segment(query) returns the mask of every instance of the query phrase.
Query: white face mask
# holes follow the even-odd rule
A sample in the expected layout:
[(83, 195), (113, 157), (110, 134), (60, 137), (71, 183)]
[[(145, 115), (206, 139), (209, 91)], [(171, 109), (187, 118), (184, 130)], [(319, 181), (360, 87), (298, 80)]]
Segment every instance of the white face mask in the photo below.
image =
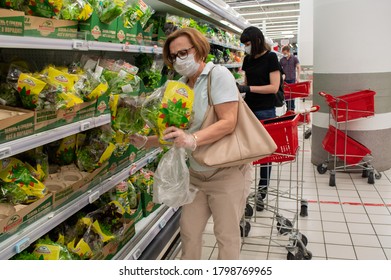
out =
[(246, 46), (244, 47), (245, 53), (249, 54), (250, 56), (251, 52), (251, 45)]
[(196, 62), (195, 63), (194, 54), (188, 54), (187, 58), (183, 59), (177, 58), (173, 64), (175, 71), (179, 73), (180, 75), (188, 77), (192, 77), (198, 70), (200, 66), (200, 64)]

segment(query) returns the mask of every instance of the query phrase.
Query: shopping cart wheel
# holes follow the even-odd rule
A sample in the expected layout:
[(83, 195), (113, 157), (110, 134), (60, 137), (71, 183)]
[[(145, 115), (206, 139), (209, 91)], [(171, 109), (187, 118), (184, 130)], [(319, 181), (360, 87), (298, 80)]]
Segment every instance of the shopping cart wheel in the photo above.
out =
[(308, 250), (307, 249), (305, 253), (302, 249), (298, 249), (298, 251), (295, 255), (290, 252), (288, 252), (287, 256), (287, 260), (311, 260), (312, 258), (312, 253)]
[(371, 170), (368, 174), (368, 181), (367, 179), (368, 184), (373, 184), (375, 183), (374, 178), (374, 172), (372, 171)]
[(306, 245), (307, 247), (308, 242), (308, 238), (303, 234), (301, 232), (301, 240), (305, 247)]
[(329, 184), (329, 186), (334, 187), (336, 186), (336, 182), (335, 173), (330, 173)]
[(327, 171), (327, 164), (325, 163), (321, 163), (323, 164), (319, 164), (317, 167), (317, 171), (320, 173), (318, 174), (325, 174)]
[(281, 218), (279, 222), (277, 222), (277, 229), (279, 233), (283, 235), (292, 231), (293, 226), (292, 222), (285, 218)]
[(312, 133), (311, 129), (310, 128), (306, 130), (304, 134), (304, 138), (307, 139), (309, 139)]
[[(251, 229), (251, 225), (248, 221), (244, 221), (246, 222), (241, 224), (240, 225), (240, 231), (241, 237), (248, 237), (249, 233)], [(244, 226), (242, 225), (244, 224)]]
[(378, 172), (375, 172), (375, 179), (379, 180), (380, 178), (381, 180), (382, 174)]
[(246, 204), (245, 213), (245, 218), (250, 218), (252, 217), (254, 212), (253, 208), (250, 204)]
[(362, 178), (367, 178), (368, 176), (368, 165), (366, 164), (363, 165)]
[(300, 216), (303, 217), (307, 217), (308, 215), (308, 202), (306, 200), (302, 200), (301, 203), (301, 207)]

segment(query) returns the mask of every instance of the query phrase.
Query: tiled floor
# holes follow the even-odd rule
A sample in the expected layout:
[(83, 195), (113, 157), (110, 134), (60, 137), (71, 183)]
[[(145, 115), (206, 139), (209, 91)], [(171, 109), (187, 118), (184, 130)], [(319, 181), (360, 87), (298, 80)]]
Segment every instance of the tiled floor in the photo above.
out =
[[(337, 172), (336, 177), (336, 187), (329, 187), (329, 173), (321, 175), (311, 163), (310, 158), (311, 138), (303, 142), (302, 136), (298, 138), (303, 148), (299, 154), (299, 163), (294, 163), (291, 172), (288, 164), (280, 166), (280, 179), (285, 181), (281, 182), (278, 193), (291, 189), (294, 193), (303, 186), (303, 198), (308, 199), (308, 217), (299, 217), (295, 227), (308, 238), (307, 249), (312, 252), (312, 259), (383, 260), (391, 260), (391, 170), (383, 172), (381, 179), (375, 181), (373, 185), (367, 184), (366, 179), (362, 178), (360, 173), (347, 173)], [(275, 219), (277, 212), (291, 221), (295, 221), (296, 208), (296, 199), (288, 199), (279, 197), (279, 206), (273, 210), (272, 206), (276, 204), (276, 195), (268, 194), (268, 208), (261, 212), (256, 212), (250, 222), (252, 227), (248, 237), (243, 238), (241, 254), (241, 259), (253, 259), (286, 260), (288, 251), (286, 247), (292, 234), (282, 235), (278, 233)], [(213, 223), (211, 219), (204, 233), (203, 259), (216, 259), (218, 250), (215, 238), (213, 234)], [(299, 174), (299, 181), (295, 183), (289, 189), (289, 174)], [(271, 188), (276, 186), (277, 166), (273, 166)], [(304, 168), (301, 164), (301, 156), (304, 156)], [(298, 135), (302, 135), (302, 127), (300, 127)], [(303, 180), (300, 179), (303, 172)]]

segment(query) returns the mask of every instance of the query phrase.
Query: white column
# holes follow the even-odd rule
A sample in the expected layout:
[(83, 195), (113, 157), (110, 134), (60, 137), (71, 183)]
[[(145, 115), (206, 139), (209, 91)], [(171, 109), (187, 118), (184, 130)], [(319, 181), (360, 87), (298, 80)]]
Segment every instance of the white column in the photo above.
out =
[(300, 0), (300, 15), (299, 19), (298, 42), (298, 54), (299, 60), (301, 65), (306, 66), (313, 66), (313, 23), (314, 25), (313, 18), (313, 0)]

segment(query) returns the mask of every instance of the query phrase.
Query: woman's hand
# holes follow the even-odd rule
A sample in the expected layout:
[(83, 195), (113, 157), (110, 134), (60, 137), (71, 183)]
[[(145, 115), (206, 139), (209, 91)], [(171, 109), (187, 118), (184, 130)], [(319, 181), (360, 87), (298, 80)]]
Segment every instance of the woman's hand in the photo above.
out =
[(184, 131), (178, 128), (174, 127), (168, 127), (164, 132), (164, 140), (168, 141), (173, 140), (174, 145), (177, 147), (182, 147), (189, 150), (193, 151), (197, 148), (197, 143), (195, 137), (191, 134)]
[(129, 140), (130, 138), (130, 143), (138, 149), (142, 149), (146, 144), (148, 141), (148, 137), (146, 136), (141, 135), (136, 133), (137, 134), (130, 135)]

